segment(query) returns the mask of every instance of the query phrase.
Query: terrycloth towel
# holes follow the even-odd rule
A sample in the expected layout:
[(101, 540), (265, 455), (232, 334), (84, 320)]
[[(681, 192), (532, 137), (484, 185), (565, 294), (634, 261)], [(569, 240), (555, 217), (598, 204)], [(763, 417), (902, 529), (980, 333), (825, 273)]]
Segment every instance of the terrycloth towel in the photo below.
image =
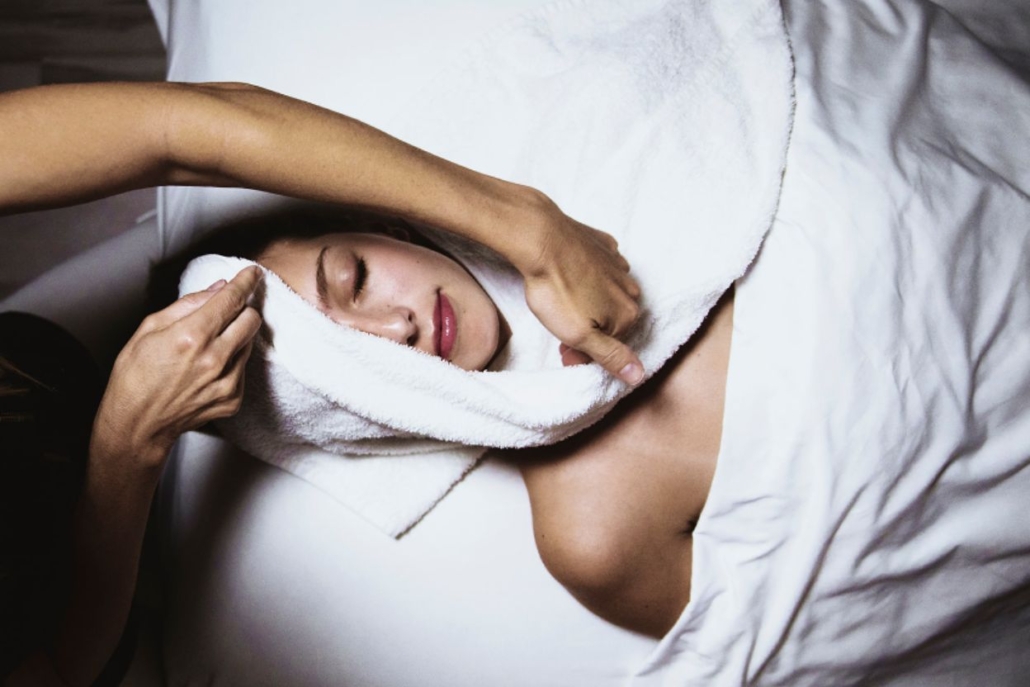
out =
[[(384, 126), (391, 133), (460, 164), (543, 189), (570, 215), (616, 235), (643, 289), (641, 323), (628, 339), (652, 374), (696, 331), (712, 305), (753, 259), (775, 213), (792, 117), (792, 62), (777, 1), (727, 2), (560, 2), (488, 36), (458, 67), (434, 81), (404, 121)], [(481, 447), (518, 447), (556, 442), (592, 424), (629, 391), (596, 365), (561, 368), (556, 340), (527, 311), (518, 275), (495, 259), (442, 232), (436, 238), (471, 269), (496, 302), (514, 331), (498, 371), (468, 372), (432, 356), (334, 324), (270, 274), (261, 300), (266, 326), (249, 367), (245, 405), (238, 416), (221, 424), (226, 435), (245, 449), (318, 484), (390, 533), (399, 534), (416, 522), (483, 454)], [(241, 261), (210, 256), (194, 262), (183, 277), (181, 291), (198, 290), (241, 269)], [(329, 454), (377, 456), (345, 461)], [(366, 477), (347, 483), (361, 469)]]

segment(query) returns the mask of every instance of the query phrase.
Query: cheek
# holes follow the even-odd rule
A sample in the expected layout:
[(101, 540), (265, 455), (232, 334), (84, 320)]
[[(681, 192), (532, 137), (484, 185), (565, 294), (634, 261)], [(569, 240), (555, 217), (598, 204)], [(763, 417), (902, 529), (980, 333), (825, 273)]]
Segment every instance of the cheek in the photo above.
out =
[(423, 290), (436, 284), (439, 280), (438, 271), (432, 260), (426, 260), (423, 256), (404, 253), (390, 256), (381, 263), (383, 287), (399, 293), (407, 293), (421, 289)]
[(476, 335), (482, 355), (492, 357), (499, 343), (499, 315), (492, 301), (477, 288), (477, 297), (471, 310), (471, 318), (475, 323)]
[(376, 285), (377, 297), (394, 304), (414, 305), (411, 299), (427, 289), (427, 279), (420, 279), (415, 269), (410, 265), (394, 265), (383, 273), (381, 281)]

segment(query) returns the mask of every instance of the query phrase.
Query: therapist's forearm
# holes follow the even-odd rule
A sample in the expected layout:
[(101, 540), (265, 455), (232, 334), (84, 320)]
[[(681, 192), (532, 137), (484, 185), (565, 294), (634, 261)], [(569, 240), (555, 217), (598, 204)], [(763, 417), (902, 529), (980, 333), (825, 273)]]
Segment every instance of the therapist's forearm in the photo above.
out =
[(359, 205), (396, 214), (449, 230), (483, 244), (518, 262), (519, 251), (534, 244), (535, 232), (547, 229), (546, 221), (561, 213), (547, 197), (535, 190), (478, 173), (414, 147), (350, 117), (262, 89), (234, 84), (209, 84), (196, 87), (194, 94), (205, 96), (181, 111), (171, 122), (170, 155), (177, 164), (172, 183), (214, 183), (250, 187), (318, 201)]
[[(78, 203), (137, 188), (164, 184), (242, 186), (313, 200), (359, 205), (399, 214), (458, 233), (491, 247), (516, 262), (547, 218), (559, 211), (544, 195), (528, 188), (483, 175), (427, 153), (349, 117), (263, 89), (240, 84), (115, 83), (42, 87), (0, 94), (0, 214)], [(519, 227), (516, 237), (509, 227)]]
[(168, 108), (173, 92), (162, 84), (95, 84), (47, 86), (0, 94), (0, 214), (75, 204), (123, 191), (161, 183), (168, 170), (165, 135)]

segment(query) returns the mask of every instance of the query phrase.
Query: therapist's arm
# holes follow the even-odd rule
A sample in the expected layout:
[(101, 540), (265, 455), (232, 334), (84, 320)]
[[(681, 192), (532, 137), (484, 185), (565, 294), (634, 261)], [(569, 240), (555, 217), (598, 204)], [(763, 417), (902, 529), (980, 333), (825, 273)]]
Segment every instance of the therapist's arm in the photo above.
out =
[(228, 283), (185, 297), (146, 319), (118, 356), (94, 423), (83, 491), (76, 509), (73, 530), (73, 572), (71, 593), (51, 647), (41, 647), (8, 676), (4, 687), (85, 686), (94, 682), (118, 644), (130, 611), (148, 514), (163, 465), (175, 440), (184, 432), (237, 411), (243, 394), (243, 371), (261, 318), (246, 302), (260, 281), (260, 271), (250, 267)]
[(259, 88), (240, 84), (158, 84), (65, 84), (0, 94), (0, 214), (70, 204), (136, 188), (164, 184), (243, 186), (311, 200), (357, 205), (398, 214), (457, 233), (490, 247), (509, 259), (526, 278), (527, 302), (540, 319), (561, 341), (579, 350), (630, 382), (642, 372), (635, 354), (617, 339), (636, 321), (639, 289), (611, 237), (568, 218), (547, 196), (530, 188), (487, 176), (419, 150), (352, 118)]

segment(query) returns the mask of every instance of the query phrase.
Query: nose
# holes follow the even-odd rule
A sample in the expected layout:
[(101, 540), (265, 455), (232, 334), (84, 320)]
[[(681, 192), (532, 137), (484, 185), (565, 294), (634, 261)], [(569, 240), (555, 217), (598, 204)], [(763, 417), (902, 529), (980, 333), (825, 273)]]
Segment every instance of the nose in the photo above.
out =
[(417, 338), (418, 330), (415, 320), (413, 311), (404, 307), (396, 307), (388, 310), (361, 318), (360, 322), (354, 323), (357, 328), (367, 333), (385, 338), (395, 342), (412, 346)]

